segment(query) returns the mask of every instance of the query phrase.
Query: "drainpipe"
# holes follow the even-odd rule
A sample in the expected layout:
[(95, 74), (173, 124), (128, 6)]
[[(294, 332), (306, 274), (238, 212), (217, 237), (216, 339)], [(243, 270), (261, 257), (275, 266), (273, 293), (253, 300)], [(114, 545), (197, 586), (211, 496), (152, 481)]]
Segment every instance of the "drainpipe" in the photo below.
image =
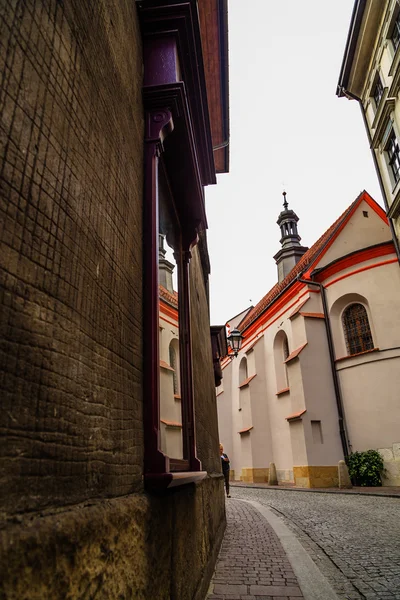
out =
[(297, 281), (309, 285), (317, 286), (320, 290), (321, 294), (328, 346), (331, 368), (338, 414), (339, 429), (343, 452), (345, 458), (349, 457), (349, 447), (351, 450), (351, 446), (348, 440), (348, 436), (346, 432), (346, 427), (344, 411), (339, 379), (335, 364), (335, 356), (333, 340), (326, 297), (325, 287), (320, 283), (310, 280), (301, 279), (301, 276), (298, 276)]
[[(356, 100), (358, 103), (362, 114), (363, 120), (369, 143), (375, 168), (378, 178), (379, 183), (385, 206), (386, 212), (387, 214), (389, 211), (389, 206), (381, 174), (379, 168), (377, 160), (376, 155), (372, 146), (372, 140), (365, 113), (361, 98), (343, 88), (341, 90), (347, 98)], [(400, 247), (398, 238), (397, 238), (392, 219), (388, 217), (389, 225), (391, 232), (399, 265), (400, 267)]]

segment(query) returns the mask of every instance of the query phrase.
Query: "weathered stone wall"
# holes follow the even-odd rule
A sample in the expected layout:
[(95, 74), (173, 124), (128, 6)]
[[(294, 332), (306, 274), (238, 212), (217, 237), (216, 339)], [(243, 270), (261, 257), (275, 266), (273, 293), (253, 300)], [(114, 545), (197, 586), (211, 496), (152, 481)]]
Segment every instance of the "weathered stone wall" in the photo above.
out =
[(192, 257), (190, 265), (190, 284), (191, 323), (193, 366), (193, 379), (198, 456), (202, 462), (203, 469), (209, 472), (221, 473), (221, 464), (219, 452), (219, 443), (217, 413), (217, 409), (210, 337), (210, 329), (208, 305), (204, 280), (204, 275), (199, 246), (195, 246), (192, 251)]
[(0, 185), (0, 425), (0, 595), (1, 599), (154, 598), (203, 599), (225, 526), (224, 498), (218, 453), (218, 438), (205, 283), (197, 249), (192, 264), (193, 358), (199, 457), (210, 474), (200, 485), (181, 487), (161, 498), (143, 494), (142, 355), (142, 218), (143, 130), (141, 41), (134, 1), (120, 0), (92, 2), (49, 0), (1, 0), (0, 7)]
[(134, 3), (127, 0), (91, 2), (49, 0), (45, 2), (3, 0), (0, 4), (1, 41), (0, 64), (3, 86), (0, 92), (1, 131), (0, 178), (1, 225), (0, 234), (0, 350), (1, 429), (0, 508), (7, 512), (38, 510), (48, 506), (72, 504), (89, 498), (122, 495), (141, 487), (142, 459), (141, 363), (142, 327), (142, 246), (141, 242), (143, 129), (141, 40)]
[(102, 599), (124, 600), (133, 599), (147, 600), (152, 599), (201, 600), (205, 597), (224, 529), (223, 513), (224, 499), (220, 492), (220, 479), (210, 478), (196, 486), (188, 486), (163, 498), (147, 497), (143, 494), (133, 494), (126, 497), (77, 506), (70, 510), (59, 510), (52, 514), (37, 516), (21, 516), (18, 521), (10, 522), (0, 533), (0, 598), (10, 600), (33, 600), (48, 598), (53, 600)]

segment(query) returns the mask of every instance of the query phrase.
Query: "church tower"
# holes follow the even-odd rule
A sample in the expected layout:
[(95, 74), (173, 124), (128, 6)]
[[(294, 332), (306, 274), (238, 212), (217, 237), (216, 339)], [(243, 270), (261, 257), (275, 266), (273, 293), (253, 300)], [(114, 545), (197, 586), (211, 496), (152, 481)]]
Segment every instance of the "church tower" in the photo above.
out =
[(159, 234), (159, 284), (161, 285), (171, 293), (174, 294), (173, 281), (173, 276), (174, 266), (171, 262), (166, 259), (166, 250), (164, 245), (165, 237), (163, 234)]
[(283, 192), (284, 201), (283, 205), (284, 209), (279, 215), (277, 222), (281, 230), (281, 237), (280, 242), (282, 247), (274, 257), (278, 270), (278, 281), (281, 282), (299, 261), (308, 248), (300, 245), (301, 236), (298, 233), (297, 227), (298, 217), (293, 210), (288, 209), (288, 203), (286, 199), (286, 192)]

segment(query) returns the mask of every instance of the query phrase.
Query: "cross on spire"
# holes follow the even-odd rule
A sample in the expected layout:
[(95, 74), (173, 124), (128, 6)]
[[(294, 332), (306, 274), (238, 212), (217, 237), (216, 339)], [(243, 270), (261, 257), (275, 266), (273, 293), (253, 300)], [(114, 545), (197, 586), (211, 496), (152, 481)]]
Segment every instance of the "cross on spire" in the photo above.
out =
[(283, 191), (282, 196), (283, 194), (284, 200), (283, 205), (285, 210), (289, 209), (288, 208), (288, 203), (286, 197), (286, 191)]

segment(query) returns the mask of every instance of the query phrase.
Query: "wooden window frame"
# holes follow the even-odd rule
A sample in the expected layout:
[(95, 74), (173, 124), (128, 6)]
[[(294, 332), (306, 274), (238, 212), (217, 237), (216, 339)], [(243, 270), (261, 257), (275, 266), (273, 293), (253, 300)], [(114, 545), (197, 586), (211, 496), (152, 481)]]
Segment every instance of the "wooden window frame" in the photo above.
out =
[[(145, 131), (144, 138), (143, 291), (144, 333), (143, 337), (144, 381), (143, 413), (144, 431), (144, 482), (147, 490), (159, 492), (175, 486), (200, 480), (206, 476), (196, 455), (196, 444), (192, 382), (189, 295), (189, 265), (192, 247), (207, 224), (204, 197), (204, 186), (216, 183), (215, 170), (202, 51), (198, 7), (194, 0), (169, 2), (161, 0), (155, 2), (137, 4), (143, 43), (144, 76), (143, 91)], [(180, 225), (181, 239), (178, 306), (180, 325), (180, 348), (182, 423), (185, 439), (184, 460), (170, 458), (161, 451), (160, 418), (159, 340), (158, 239), (158, 172), (161, 162), (166, 173)]]
[[(371, 328), (370, 326), (368, 312), (365, 306), (359, 302), (353, 302), (344, 309), (342, 315), (342, 323), (348, 356), (352, 356), (366, 351), (374, 349), (374, 345)], [(352, 324), (350, 322), (349, 311), (354, 307), (362, 307), (363, 311), (363, 317), (365, 314), (365, 332), (359, 331), (360, 327), (357, 323)], [(369, 336), (369, 340), (365, 343), (364, 336)], [(354, 329), (358, 334), (358, 338), (353, 332)], [(351, 318), (354, 322), (354, 317)]]

